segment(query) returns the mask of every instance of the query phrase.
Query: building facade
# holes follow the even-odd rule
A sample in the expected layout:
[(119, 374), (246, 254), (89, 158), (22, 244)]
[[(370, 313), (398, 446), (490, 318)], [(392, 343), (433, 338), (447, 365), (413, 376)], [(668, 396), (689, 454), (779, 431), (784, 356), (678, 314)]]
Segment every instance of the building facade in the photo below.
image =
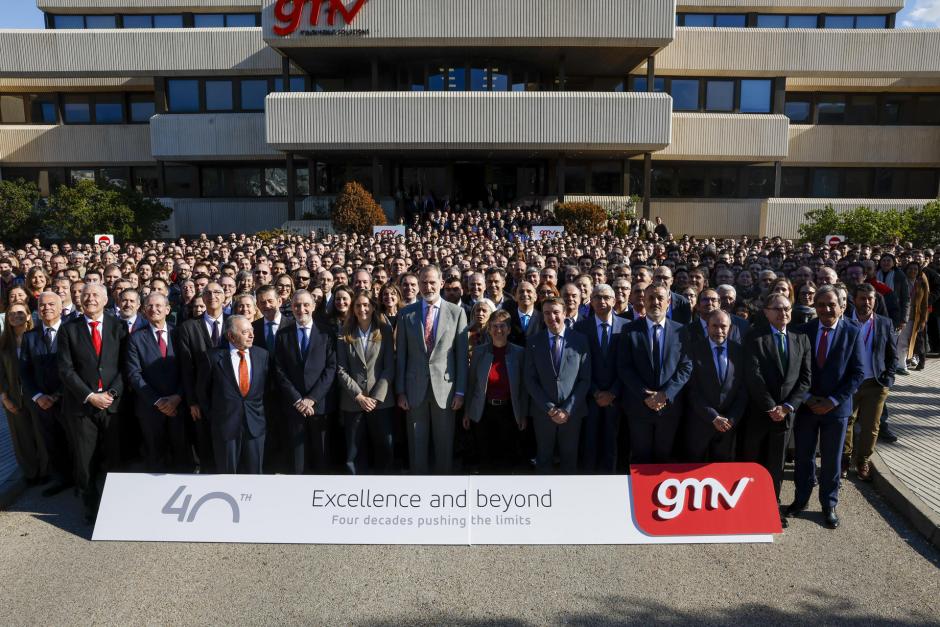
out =
[(0, 31), (0, 178), (34, 180), (45, 195), (59, 185), (85, 179), (135, 186), (173, 206), (170, 235), (256, 230), (323, 213), (346, 180), (359, 180), (394, 214), (413, 198), (464, 207), (492, 199), (506, 204), (586, 197), (616, 204), (635, 194), (645, 199), (641, 210), (663, 217), (673, 231), (709, 235), (763, 234), (793, 236), (805, 210), (825, 205), (903, 207), (933, 199), (940, 193), (940, 31), (894, 29), (900, 0), (682, 0), (486, 0), (38, 0), (46, 29)]

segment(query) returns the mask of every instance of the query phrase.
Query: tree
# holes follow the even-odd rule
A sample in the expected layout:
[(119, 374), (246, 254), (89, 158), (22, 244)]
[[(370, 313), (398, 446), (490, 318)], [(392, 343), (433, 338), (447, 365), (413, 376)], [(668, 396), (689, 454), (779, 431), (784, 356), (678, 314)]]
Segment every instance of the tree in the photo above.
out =
[(369, 234), (373, 226), (386, 225), (386, 217), (383, 210), (373, 197), (362, 185), (354, 180), (345, 184), (333, 207), (331, 216), (334, 229), (342, 232), (351, 233)]
[(940, 200), (934, 200), (921, 208), (913, 207), (907, 210), (907, 219), (909, 232), (904, 239), (912, 241), (916, 246), (925, 247), (935, 247), (940, 246)]
[(160, 237), (164, 230), (163, 222), (170, 217), (173, 211), (156, 200), (146, 197), (135, 189), (112, 186), (99, 187), (95, 182), (85, 180), (70, 186), (61, 186), (50, 196), (48, 206), (42, 217), (42, 225), (52, 233), (64, 238), (75, 239), (86, 238), (95, 233), (109, 233), (122, 240), (140, 241)]
[(20, 241), (35, 231), (35, 211), (40, 195), (38, 188), (34, 183), (19, 179), (14, 181), (0, 181), (0, 239), (8, 241)]
[(585, 201), (578, 201), (574, 202), (564, 202), (556, 203), (554, 211), (556, 219), (560, 225), (565, 227), (566, 232), (576, 234), (597, 235), (606, 231), (608, 223), (608, 216), (604, 208), (597, 204)]

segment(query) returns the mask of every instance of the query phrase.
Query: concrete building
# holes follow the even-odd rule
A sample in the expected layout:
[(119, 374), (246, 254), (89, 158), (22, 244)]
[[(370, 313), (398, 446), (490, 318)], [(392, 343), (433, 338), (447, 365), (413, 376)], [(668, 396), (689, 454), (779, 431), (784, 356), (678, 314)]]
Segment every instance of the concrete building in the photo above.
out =
[(344, 181), (355, 179), (368, 186), (391, 214), (413, 197), (448, 198), (452, 207), (492, 198), (504, 204), (587, 197), (616, 205), (634, 193), (646, 199), (640, 209), (663, 217), (673, 231), (715, 235), (764, 234), (793, 236), (805, 210), (822, 205), (892, 207), (923, 203), (940, 193), (940, 31), (894, 29), (898, 0), (677, 0), (488, 0), (37, 0), (46, 17), (46, 30), (0, 30), (0, 177), (34, 179), (45, 193), (63, 183), (89, 178), (136, 186), (174, 206), (170, 234), (262, 229), (324, 212)]

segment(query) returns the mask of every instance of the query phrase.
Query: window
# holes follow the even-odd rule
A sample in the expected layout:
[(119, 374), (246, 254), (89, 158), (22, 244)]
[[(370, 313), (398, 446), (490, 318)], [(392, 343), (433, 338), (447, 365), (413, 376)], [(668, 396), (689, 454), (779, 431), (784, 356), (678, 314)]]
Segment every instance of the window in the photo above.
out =
[(781, 192), (781, 196), (786, 197), (794, 197), (799, 198), (806, 197), (806, 185), (809, 169), (805, 168), (782, 168)]
[(824, 28), (831, 29), (854, 29), (854, 16), (838, 15), (828, 15), (824, 17)]
[(64, 95), (63, 112), (64, 123), (69, 124), (91, 124), (91, 105), (89, 96), (77, 95)]
[(861, 15), (856, 17), (856, 23), (855, 28), (860, 29), (882, 29), (887, 28), (887, 16), (883, 15)]
[(78, 15), (56, 15), (53, 19), (53, 24), (55, 29), (81, 29), (85, 28), (84, 21), (84, 16)]
[(845, 100), (845, 96), (840, 94), (823, 94), (819, 96), (817, 106), (817, 124), (842, 124), (845, 120), (845, 111), (846, 107)]
[(203, 197), (222, 197), (231, 196), (232, 194), (226, 175), (226, 169), (222, 167), (203, 167), (201, 170), (201, 191)]
[(940, 125), (940, 95), (920, 95), (918, 98), (918, 105), (916, 117), (916, 124), (923, 125)]
[(684, 197), (703, 197), (705, 194), (705, 168), (701, 166), (680, 166), (676, 168), (677, 172), (678, 195)]
[(148, 123), (150, 119), (155, 113), (154, 94), (130, 94), (128, 98), (129, 100), (130, 121), (133, 123)]
[(123, 18), (123, 22), (124, 28), (153, 28), (154, 24), (154, 16), (150, 15), (125, 15)]
[(878, 124), (878, 98), (876, 95), (862, 94), (856, 94), (851, 97), (846, 111), (845, 120), (846, 124), (867, 125)]
[(741, 85), (740, 90), (740, 111), (743, 113), (770, 113), (772, 110), (772, 81), (768, 79), (762, 79), (754, 80), (750, 79), (740, 80)]
[(130, 176), (129, 168), (123, 167), (107, 167), (99, 169), (98, 174), (99, 184), (106, 185), (122, 188), (126, 188), (129, 184)]
[[(638, 92), (647, 92), (647, 81), (646, 77), (636, 77), (633, 79), (634, 85), (633, 91)], [(654, 92), (665, 92), (665, 78), (654, 78)]]
[(264, 196), (286, 197), (288, 188), (287, 179), (287, 172), (286, 168), (281, 168), (273, 167), (264, 169)]
[(221, 28), (225, 26), (225, 19), (223, 14), (194, 14), (194, 28)]
[(171, 113), (194, 113), (199, 111), (199, 81), (191, 79), (171, 79), (167, 81), (167, 92), (168, 108)]
[(34, 94), (29, 97), (30, 102), (31, 122), (34, 124), (58, 124), (57, 98), (55, 94)]
[(585, 165), (579, 164), (570, 164), (565, 167), (565, 192), (568, 194), (582, 194), (587, 192), (587, 169)]
[(772, 197), (774, 190), (774, 168), (770, 167), (745, 167), (743, 170), (745, 174), (745, 185), (744, 196), (750, 198), (761, 198)]
[(87, 15), (85, 18), (85, 27), (89, 29), (113, 29), (117, 27), (117, 20), (115, 15)]
[(242, 13), (240, 14), (226, 14), (225, 19), (225, 25), (228, 27), (253, 27), (257, 26), (256, 15), (252, 13)]
[(695, 111), (699, 109), (699, 80), (695, 79), (673, 79), (671, 82), (671, 95), (673, 99), (673, 109), (676, 111)]
[(193, 166), (166, 166), (164, 170), (165, 172), (165, 192), (167, 196), (176, 197), (196, 197), (196, 175), (197, 169)]
[(715, 17), (715, 27), (746, 27), (746, 16), (742, 14), (717, 14)]
[(743, 14), (718, 14), (696, 13), (688, 13), (684, 14), (677, 14), (677, 25), (689, 27), (746, 27), (746, 16)]
[[(153, 24), (154, 28), (182, 28), (184, 24), (182, 15), (162, 14), (164, 15), (153, 15)], [(126, 26), (126, 22), (127, 16), (125, 16), (125, 28)]]
[(261, 174), (261, 170), (257, 168), (243, 168), (233, 168), (233, 192), (236, 197), (259, 197), (262, 195)]
[(757, 27), (762, 28), (787, 28), (787, 16), (783, 15), (763, 14), (757, 16)]
[[(306, 92), (306, 85), (304, 77), (291, 77), (289, 80), (290, 92)], [(279, 77), (274, 79), (274, 92), (283, 92), (283, 79)], [(342, 91), (342, 87), (337, 89), (323, 90), (326, 91)]]
[(622, 165), (618, 162), (605, 161), (592, 163), (591, 184), (592, 193), (602, 195), (621, 195), (623, 192), (623, 186)]
[(675, 174), (674, 169), (669, 166), (656, 164), (654, 161), (651, 171), (651, 196), (655, 197), (674, 196), (673, 185)]
[(194, 14), (194, 27), (199, 28), (245, 27), (254, 27), (258, 25), (257, 13), (231, 13), (229, 14)]
[(811, 197), (836, 197), (840, 196), (840, 181), (839, 170), (831, 168), (818, 168), (813, 171)]
[(818, 27), (818, 19), (816, 15), (791, 15), (787, 17), (787, 28), (791, 28), (814, 29)]
[(136, 190), (148, 196), (157, 196), (159, 193), (159, 173), (157, 167), (134, 167), (132, 170), (131, 180), (133, 185)]
[(791, 123), (803, 123), (808, 124), (812, 123), (811, 115), (812, 111), (812, 96), (792, 96), (788, 94), (784, 109), (785, 115), (789, 118)]
[(846, 197), (861, 198), (866, 198), (872, 195), (874, 180), (874, 175), (873, 170), (865, 168), (853, 168), (844, 170), (845, 179), (843, 188), (840, 194)]
[(264, 79), (241, 80), (241, 109), (247, 111), (263, 111), (265, 98), (268, 92), (268, 81)]
[(710, 27), (714, 26), (714, 15), (710, 14), (685, 14), (683, 26), (694, 27)]
[(26, 121), (26, 111), (23, 97), (18, 95), (2, 95), (0, 98), (0, 123), (7, 124), (24, 124)]
[(96, 173), (94, 169), (69, 169), (69, 179), (73, 185), (83, 181), (89, 181), (96, 182)]
[(738, 186), (739, 173), (741, 168), (734, 166), (711, 166), (709, 170), (708, 196), (713, 197), (736, 197), (739, 195)]
[(95, 102), (94, 108), (95, 120), (95, 124), (120, 124), (124, 123), (124, 117), (123, 94), (96, 94), (94, 98)]
[(231, 80), (209, 80), (205, 82), (205, 105), (207, 111), (230, 111), (234, 108), (233, 99), (233, 85)]
[(708, 80), (706, 83), (705, 108), (708, 111), (724, 111), (729, 112), (734, 110), (734, 81), (726, 80)]
[(904, 197), (913, 198), (936, 198), (938, 194), (938, 176), (936, 170), (920, 169), (912, 169), (907, 171), (907, 185), (905, 191)]
[(916, 119), (916, 103), (915, 96), (907, 94), (889, 94), (884, 97), (884, 101), (882, 109), (882, 123), (889, 125), (899, 125), (914, 124)]

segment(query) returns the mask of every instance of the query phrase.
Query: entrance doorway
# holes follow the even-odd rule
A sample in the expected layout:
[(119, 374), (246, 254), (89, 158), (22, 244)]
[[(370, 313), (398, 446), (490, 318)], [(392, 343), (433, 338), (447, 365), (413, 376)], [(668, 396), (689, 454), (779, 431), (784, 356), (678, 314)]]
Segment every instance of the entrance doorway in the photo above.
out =
[(488, 194), (486, 186), (485, 165), (481, 163), (454, 163), (454, 184), (452, 204), (463, 206), (475, 206), (479, 200), (486, 202)]

